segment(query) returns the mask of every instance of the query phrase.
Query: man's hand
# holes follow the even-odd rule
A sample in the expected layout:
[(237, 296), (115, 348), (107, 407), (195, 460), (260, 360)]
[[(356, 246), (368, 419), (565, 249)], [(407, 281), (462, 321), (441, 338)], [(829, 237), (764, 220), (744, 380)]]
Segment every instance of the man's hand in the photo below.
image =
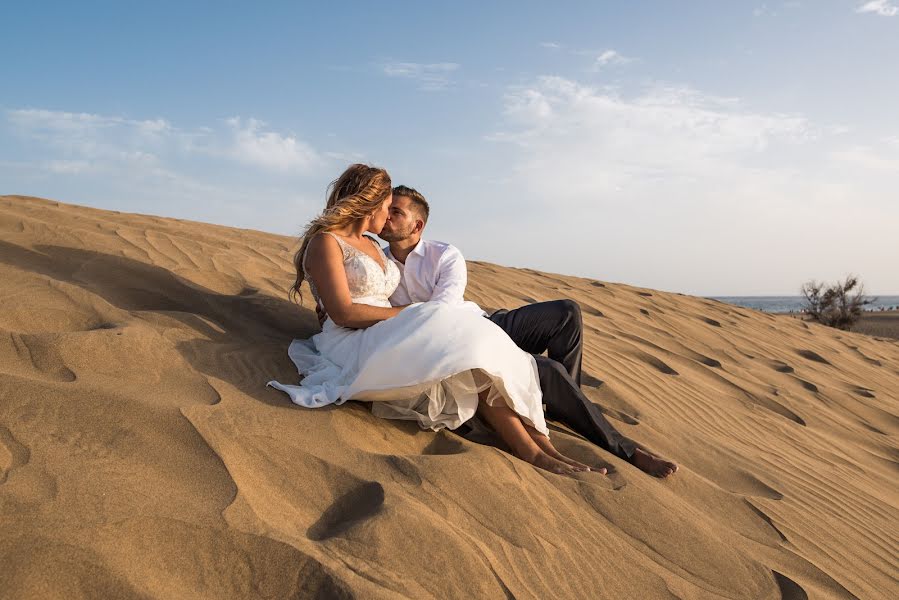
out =
[(324, 323), (328, 316), (324, 309), (320, 304), (316, 304), (316, 314), (320, 327), (322, 327)]

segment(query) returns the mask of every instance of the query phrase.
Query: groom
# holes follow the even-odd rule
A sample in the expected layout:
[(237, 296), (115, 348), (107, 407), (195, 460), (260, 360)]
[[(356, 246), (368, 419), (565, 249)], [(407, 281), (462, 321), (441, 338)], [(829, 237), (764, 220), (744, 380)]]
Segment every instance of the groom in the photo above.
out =
[(463, 298), (467, 282), (467, 270), (464, 258), (458, 249), (449, 244), (421, 239), (429, 214), (429, 205), (422, 194), (406, 185), (393, 188), (393, 198), (388, 218), (379, 236), (390, 244), (384, 252), (402, 273), (400, 283), (390, 299), (391, 305), (400, 306), (418, 302), (441, 302), (466, 306), (489, 319), (505, 331), (520, 348), (534, 355), (547, 418), (562, 422), (590, 441), (654, 476), (665, 477), (677, 471), (677, 465), (646, 452), (616, 430), (596, 406), (582, 393), (580, 386), (582, 355), (582, 319), (579, 306), (573, 300), (559, 300), (535, 303), (511, 310), (501, 309), (488, 316), (478, 305)]
[(394, 188), (389, 216), (379, 236), (390, 244), (385, 253), (399, 268), (401, 280), (390, 300), (393, 306), (430, 301), (464, 305), (485, 316), (505, 331), (520, 348), (535, 355), (547, 418), (563, 422), (585, 438), (654, 476), (665, 477), (677, 471), (677, 465), (650, 454), (619, 433), (580, 389), (583, 338), (581, 313), (578, 304), (570, 299), (535, 303), (511, 310), (499, 309), (488, 317), (475, 303), (464, 301), (463, 297), (467, 282), (467, 271), (464, 258), (457, 248), (445, 243), (420, 239), (429, 215), (429, 206), (424, 196), (412, 188), (400, 185)]

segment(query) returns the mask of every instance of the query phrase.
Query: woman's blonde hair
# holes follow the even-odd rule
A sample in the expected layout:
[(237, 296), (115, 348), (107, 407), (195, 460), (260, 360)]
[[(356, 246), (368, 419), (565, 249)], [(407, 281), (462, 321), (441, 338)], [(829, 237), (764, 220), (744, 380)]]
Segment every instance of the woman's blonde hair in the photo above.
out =
[(362, 164), (352, 164), (335, 180), (328, 186), (328, 197), (325, 210), (308, 224), (303, 233), (301, 246), (294, 256), (294, 264), (296, 271), (296, 280), (289, 292), (290, 299), (295, 302), (301, 298), (300, 288), (305, 278), (303, 267), (303, 258), (310, 241), (319, 233), (343, 228), (373, 215), (393, 189), (389, 174), (384, 169)]

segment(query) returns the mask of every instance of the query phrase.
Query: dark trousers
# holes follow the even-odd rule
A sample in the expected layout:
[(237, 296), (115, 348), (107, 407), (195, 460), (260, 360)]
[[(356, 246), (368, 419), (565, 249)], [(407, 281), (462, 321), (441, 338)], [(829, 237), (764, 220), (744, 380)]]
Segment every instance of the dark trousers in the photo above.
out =
[(630, 460), (635, 450), (635, 445), (614, 428), (595, 404), (586, 397), (580, 389), (583, 337), (583, 323), (579, 305), (571, 300), (558, 300), (531, 304), (514, 310), (499, 310), (488, 318), (503, 329), (519, 347), (535, 356), (543, 398), (546, 408), (546, 417), (563, 423), (593, 443), (626, 460)]

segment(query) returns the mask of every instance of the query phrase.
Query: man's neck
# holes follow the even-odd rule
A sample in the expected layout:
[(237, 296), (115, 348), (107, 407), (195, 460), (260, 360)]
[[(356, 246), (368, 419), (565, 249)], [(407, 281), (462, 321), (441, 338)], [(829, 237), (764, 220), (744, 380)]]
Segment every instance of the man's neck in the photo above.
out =
[(403, 240), (389, 242), (389, 246), (391, 254), (396, 260), (404, 265), (408, 256), (418, 244), (421, 238), (419, 234), (416, 236), (411, 236)]

